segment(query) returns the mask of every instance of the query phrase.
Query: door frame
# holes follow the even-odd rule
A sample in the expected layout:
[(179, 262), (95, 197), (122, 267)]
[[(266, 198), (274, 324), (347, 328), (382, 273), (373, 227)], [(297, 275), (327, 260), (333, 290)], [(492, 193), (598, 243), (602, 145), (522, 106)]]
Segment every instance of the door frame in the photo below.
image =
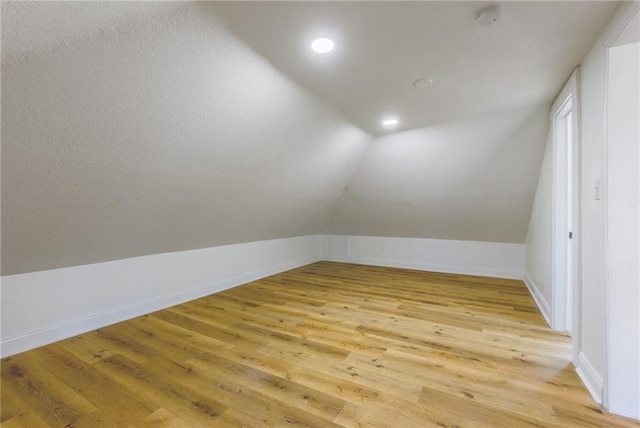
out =
[[(572, 362), (577, 367), (581, 333), (581, 241), (580, 237), (581, 225), (580, 183), (581, 171), (580, 140), (580, 109), (579, 86), (580, 69), (576, 67), (551, 108), (551, 115), (553, 150), (552, 221), (552, 279), (551, 324), (553, 329), (572, 332)], [(572, 171), (571, 178), (567, 177), (566, 171), (568, 164), (568, 150), (561, 143), (565, 139), (558, 139), (559, 135), (566, 132), (563, 122), (570, 108), (572, 115), (571, 161)], [(568, 298), (567, 277), (571, 277), (571, 320), (567, 320)], [(572, 200), (567, 202), (567, 190), (569, 178), (571, 180)], [(568, 212), (570, 202), (572, 217), (572, 229), (568, 229)], [(571, 266), (567, 266), (568, 251), (571, 250), (572, 258)], [(567, 236), (570, 231), (573, 235), (571, 239)]]

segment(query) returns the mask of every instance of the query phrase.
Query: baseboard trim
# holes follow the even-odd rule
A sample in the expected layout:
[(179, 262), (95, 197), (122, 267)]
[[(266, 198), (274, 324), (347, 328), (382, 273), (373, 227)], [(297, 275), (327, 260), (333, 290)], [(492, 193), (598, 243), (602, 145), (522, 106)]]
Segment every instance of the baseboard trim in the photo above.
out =
[(82, 317), (66, 321), (7, 338), (0, 341), (0, 358), (6, 357), (110, 325), (183, 303), (228, 289), (285, 271), (310, 264), (319, 261), (321, 257), (296, 260), (268, 268), (258, 269), (244, 273), (201, 284), (180, 292), (152, 298), (134, 304), (123, 306)]
[(523, 272), (515, 271), (484, 268), (468, 267), (464, 266), (435, 264), (420, 262), (413, 262), (383, 259), (361, 258), (357, 258), (333, 256), (325, 256), (324, 260), (327, 261), (357, 264), (410, 269), (433, 272), (491, 277), (513, 279), (523, 279)]
[(546, 300), (533, 280), (529, 275), (525, 273), (524, 278), (524, 282), (537, 305), (545, 320), (549, 326), (551, 326), (550, 317), (551, 310), (550, 305)]
[(580, 352), (578, 358), (578, 367), (576, 368), (576, 372), (597, 404), (602, 404), (603, 383), (603, 379), (593, 367), (583, 352)]

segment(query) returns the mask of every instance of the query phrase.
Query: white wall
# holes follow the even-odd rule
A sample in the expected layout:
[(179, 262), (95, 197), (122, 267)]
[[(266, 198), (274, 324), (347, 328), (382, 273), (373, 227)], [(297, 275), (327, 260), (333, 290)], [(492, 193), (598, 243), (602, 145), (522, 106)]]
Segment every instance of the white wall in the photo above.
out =
[(601, 186), (606, 186), (604, 174), (605, 170), (605, 94), (607, 66), (607, 46), (633, 14), (638, 7), (638, 2), (624, 2), (614, 17), (597, 40), (582, 63), (581, 70), (581, 114), (582, 196), (581, 200), (582, 228), (581, 234), (582, 240), (582, 334), (580, 340), (582, 345), (579, 372), (587, 375), (582, 377), (598, 401), (602, 395), (603, 383), (606, 373), (606, 351), (607, 323), (605, 307), (605, 243), (604, 232), (606, 199), (601, 189), (601, 198), (596, 200), (595, 189), (596, 180), (600, 180)]
[(524, 270), (524, 244), (518, 244), (431, 239), (361, 236), (326, 235), (326, 260), (354, 263), (406, 268), (430, 271), (522, 279)]
[[(607, 47), (639, 7), (639, 2), (624, 2), (616, 14), (600, 35), (581, 64), (580, 100), (581, 118), (581, 143), (580, 147), (581, 163), (581, 230), (577, 231), (581, 239), (582, 260), (581, 265), (582, 288), (580, 306), (581, 335), (578, 341), (579, 345), (578, 372), (597, 402), (601, 402), (607, 366), (616, 366), (621, 353), (611, 354), (607, 365), (607, 327), (605, 280), (605, 198), (603, 190), (605, 183), (605, 116), (607, 69)], [(534, 282), (543, 297), (550, 291), (551, 279), (551, 224), (552, 184), (550, 176), (552, 166), (550, 148), (548, 142), (529, 228), (526, 247), (526, 276)], [(630, 103), (639, 101), (628, 86), (622, 90)], [(640, 400), (631, 389), (624, 389), (618, 392), (631, 394), (626, 400)], [(626, 301), (638, 302), (636, 295), (625, 294)], [(595, 188), (597, 181), (601, 182), (599, 192)], [(627, 340), (635, 332), (627, 331)], [(615, 405), (609, 402), (610, 407), (615, 410)], [(613, 313), (619, 309), (611, 307)], [(634, 120), (637, 125), (637, 113)], [(622, 359), (634, 356), (626, 355)], [(633, 363), (638, 366), (638, 359)], [(608, 165), (615, 170), (616, 166)]]
[(546, 319), (550, 322), (552, 294), (552, 239), (553, 235), (552, 214), (552, 189), (553, 167), (553, 146), (551, 126), (548, 135), (536, 193), (530, 218), (525, 246), (525, 281), (530, 289)]
[(582, 229), (580, 235), (582, 239), (582, 320), (581, 354), (583, 363), (590, 368), (584, 372), (594, 372), (591, 389), (598, 401), (602, 394), (602, 381), (605, 371), (605, 341), (604, 278), (604, 232), (603, 199), (596, 200), (594, 187), (597, 180), (603, 181), (604, 138), (604, 93), (606, 64), (605, 59), (606, 52), (603, 43), (605, 36), (601, 35), (591, 49), (581, 65), (581, 155), (582, 159), (581, 200)]
[(514, 244), (443, 240), (322, 235), (308, 236), (238, 244), (202, 249), (160, 254), (30, 273), (2, 276), (0, 287), (2, 307), (0, 322), (0, 355), (7, 356), (210, 294), (273, 274), (320, 260), (325, 260), (497, 277), (522, 278), (524, 265), (524, 245)]
[(378, 137), (370, 142), (355, 173), (349, 182), (327, 228), (326, 233), (340, 235), (375, 236), (497, 242), (524, 243), (548, 127), (548, 110), (543, 107), (523, 107), (486, 115)]
[(7, 356), (127, 319), (197, 298), (273, 274), (323, 259), (325, 241), (323, 234), (292, 238), (280, 239), (153, 255), (31, 273), (3, 276), (0, 285), (2, 306), (1, 319), (0, 355)]
[[(95, 13), (141, 8), (133, 2), (2, 2), (2, 274), (16, 274), (159, 253), (321, 233), (370, 137), (346, 121), (331, 107), (293, 83), (227, 31), (202, 3), (187, 2), (149, 8), (152, 15), (113, 27), (110, 19), (90, 32), (81, 21)], [(32, 34), (30, 12), (36, 22), (83, 27), (60, 34), (52, 29), (52, 38), (60, 42), (48, 47), (46, 36), (32, 35), (43, 41), (30, 51), (19, 35)], [(60, 15), (78, 18), (59, 21)]]
[[(607, 98), (607, 247), (606, 251), (607, 317), (607, 401), (612, 412), (640, 419), (640, 304), (640, 186), (640, 41), (610, 48), (609, 55)], [(640, 35), (636, 32), (636, 41)]]

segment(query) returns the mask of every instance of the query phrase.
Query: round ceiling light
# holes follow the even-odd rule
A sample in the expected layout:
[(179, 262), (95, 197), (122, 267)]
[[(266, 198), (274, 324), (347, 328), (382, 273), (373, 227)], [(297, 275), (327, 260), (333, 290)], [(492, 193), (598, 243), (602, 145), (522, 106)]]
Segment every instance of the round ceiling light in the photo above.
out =
[(399, 122), (399, 120), (397, 118), (393, 117), (394, 118), (390, 117), (382, 120), (382, 125), (386, 127), (391, 127), (396, 126)]
[(311, 45), (312, 50), (318, 53), (326, 53), (330, 51), (334, 48), (334, 44), (332, 40), (325, 38), (317, 38), (319, 39), (314, 40)]

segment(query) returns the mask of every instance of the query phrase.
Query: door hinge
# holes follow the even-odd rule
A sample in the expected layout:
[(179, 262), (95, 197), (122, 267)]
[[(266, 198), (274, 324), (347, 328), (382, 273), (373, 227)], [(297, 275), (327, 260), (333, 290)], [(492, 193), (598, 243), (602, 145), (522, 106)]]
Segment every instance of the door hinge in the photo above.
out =
[(572, 239), (573, 235), (572, 231), (571, 233), (570, 231), (568, 235), (569, 239)]

